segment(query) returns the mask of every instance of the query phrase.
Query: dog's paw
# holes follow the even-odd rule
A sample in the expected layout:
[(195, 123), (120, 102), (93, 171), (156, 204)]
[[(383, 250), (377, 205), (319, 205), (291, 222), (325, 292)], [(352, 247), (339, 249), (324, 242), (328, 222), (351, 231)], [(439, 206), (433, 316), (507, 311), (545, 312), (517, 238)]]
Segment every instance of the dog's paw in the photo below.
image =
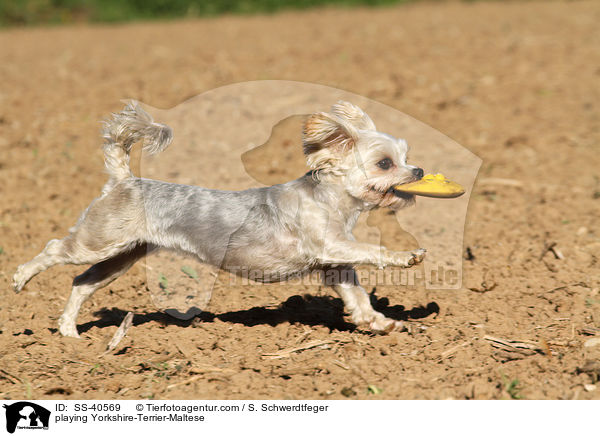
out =
[(369, 330), (373, 333), (377, 334), (384, 335), (388, 334), (394, 331), (399, 332), (407, 333), (412, 336), (422, 333), (428, 328), (424, 326), (411, 323), (404, 323), (404, 322), (383, 317), (385, 318), (373, 320), (369, 325)]
[(391, 263), (392, 265), (407, 268), (417, 264), (421, 263), (425, 256), (426, 250), (421, 248), (413, 251), (407, 252), (395, 252)]
[(363, 322), (358, 322), (357, 325), (362, 325), (366, 329), (372, 333), (385, 335), (395, 330), (400, 331), (404, 330), (404, 326), (401, 321), (397, 321), (386, 317), (381, 313), (374, 311), (367, 318), (363, 319)]
[(27, 276), (24, 274), (22, 265), (21, 267), (20, 265), (13, 276), (12, 284), (13, 290), (17, 293), (21, 291), (27, 282)]
[(66, 320), (61, 316), (59, 320), (59, 331), (61, 335), (67, 337), (80, 338), (80, 335), (78, 333), (75, 323), (70, 321)]
[(372, 333), (384, 335), (388, 334), (393, 331), (402, 331), (405, 329), (404, 324), (400, 321), (395, 320), (387, 318), (377, 319), (373, 321), (369, 324), (369, 329)]
[(413, 259), (413, 264), (417, 264), (421, 263), (424, 259), (426, 254), (426, 249), (422, 248), (418, 248), (420, 249), (414, 250), (411, 252)]
[(396, 320), (385, 317), (382, 313), (375, 311), (373, 309), (359, 313), (355, 312), (352, 316), (352, 321), (358, 326), (360, 330), (368, 331), (375, 334), (386, 335), (393, 331), (407, 331), (405, 324), (401, 321)]

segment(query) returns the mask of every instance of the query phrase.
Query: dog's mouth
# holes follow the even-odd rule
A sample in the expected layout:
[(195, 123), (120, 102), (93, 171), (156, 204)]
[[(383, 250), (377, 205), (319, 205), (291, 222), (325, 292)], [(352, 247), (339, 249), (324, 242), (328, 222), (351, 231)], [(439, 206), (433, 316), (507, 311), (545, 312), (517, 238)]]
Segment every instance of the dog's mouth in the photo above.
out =
[(414, 198), (415, 196), (416, 195), (397, 190), (393, 187), (392, 187), (387, 191), (396, 197), (406, 200), (410, 200)]
[(395, 189), (403, 185), (413, 183), (420, 180), (422, 177), (413, 177), (408, 180), (405, 180), (399, 183), (392, 185), (388, 190), (388, 192), (399, 198), (406, 200), (410, 200), (415, 198), (415, 195)]
[(414, 199), (415, 195), (413, 194), (402, 192), (393, 188), (399, 185), (396, 184), (386, 189), (376, 187), (371, 185), (368, 189), (372, 192), (379, 194), (381, 197), (381, 202), (391, 203), (398, 199), (402, 199), (408, 201)]

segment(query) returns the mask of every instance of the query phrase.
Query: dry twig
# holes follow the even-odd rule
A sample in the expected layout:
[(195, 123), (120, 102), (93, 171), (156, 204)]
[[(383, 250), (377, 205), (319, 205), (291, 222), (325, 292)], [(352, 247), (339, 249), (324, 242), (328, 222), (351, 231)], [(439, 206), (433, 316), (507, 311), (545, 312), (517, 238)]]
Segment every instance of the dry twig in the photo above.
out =
[(210, 372), (232, 373), (235, 372), (233, 369), (225, 368), (221, 368), (213, 366), (206, 366), (204, 367), (194, 367), (190, 368), (189, 372), (193, 374), (204, 374)]
[(545, 341), (541, 343), (530, 341), (524, 341), (508, 340), (485, 335), (484, 339), (490, 342), (490, 345), (498, 350), (497, 355), (503, 359), (508, 360), (516, 360), (528, 356), (539, 354), (552, 355), (548, 345)]
[(440, 354), (441, 359), (445, 359), (449, 357), (462, 348), (469, 345), (472, 341), (467, 341), (465, 342), (450, 348)]
[(488, 284), (488, 282), (484, 281), (483, 281), (480, 288), (471, 287), (469, 288), (468, 289), (474, 292), (481, 293), (486, 293), (491, 291), (496, 288), (497, 284), (496, 282), (492, 282)]
[(205, 376), (203, 375), (196, 375), (181, 382), (175, 383), (167, 386), (167, 390), (169, 390), (176, 387), (184, 385), (187, 385), (194, 382), (195, 381), (200, 379)]
[(338, 343), (351, 342), (350, 340), (314, 340), (295, 347), (291, 347), (280, 351), (275, 353), (264, 353), (262, 356), (267, 359), (279, 359), (289, 357), (293, 353), (317, 347)]
[(581, 334), (586, 335), (594, 336), (595, 335), (600, 335), (600, 328), (590, 327), (582, 327), (580, 330)]
[(524, 186), (522, 181), (514, 179), (504, 178), (497, 178), (493, 177), (491, 178), (484, 178), (477, 181), (477, 186), (500, 186), (520, 188)]
[(0, 369), (0, 378), (3, 378), (7, 380), (13, 384), (23, 383), (21, 379), (18, 377), (11, 374), (5, 370), (4, 369)]
[(108, 342), (107, 348), (103, 355), (105, 355), (111, 352), (116, 348), (119, 343), (125, 336), (127, 332), (132, 325), (133, 319), (133, 312), (128, 312), (123, 321), (115, 333), (113, 337), (109, 343)]
[(542, 260), (544, 256), (545, 256), (547, 252), (551, 252), (554, 256), (555, 259), (560, 260), (564, 260), (565, 257), (561, 251), (556, 247), (557, 243), (555, 242), (545, 242), (542, 250), (539, 257), (539, 260)]
[(185, 380), (167, 386), (167, 390), (169, 390), (179, 386), (187, 385), (203, 378), (206, 376), (206, 373), (215, 372), (219, 372), (225, 374), (230, 373), (234, 373), (235, 371), (231, 369), (214, 367), (215, 366), (208, 366), (201, 368), (196, 367), (190, 369), (190, 373), (197, 374)]
[(349, 370), (351, 369), (350, 366), (349, 366), (343, 362), (339, 360), (333, 360), (332, 363), (333, 363), (341, 368), (345, 370)]

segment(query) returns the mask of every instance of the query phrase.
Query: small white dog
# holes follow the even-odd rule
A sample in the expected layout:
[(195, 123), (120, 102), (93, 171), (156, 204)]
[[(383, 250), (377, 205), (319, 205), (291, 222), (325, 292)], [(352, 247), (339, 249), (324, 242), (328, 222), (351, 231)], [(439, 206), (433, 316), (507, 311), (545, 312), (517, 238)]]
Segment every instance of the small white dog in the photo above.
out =
[(406, 164), (407, 143), (377, 131), (373, 122), (361, 109), (347, 102), (337, 102), (328, 113), (321, 112), (310, 115), (305, 122), (303, 137), (304, 152), (311, 171), (298, 179), (280, 185), (237, 192), (215, 190), (134, 177), (129, 167), (129, 153), (135, 142), (142, 140), (145, 152), (156, 153), (167, 147), (172, 139), (171, 128), (153, 121), (134, 101), (106, 123), (103, 130), (105, 163), (110, 177), (99, 197), (93, 200), (66, 237), (49, 241), (43, 251), (32, 260), (18, 267), (13, 279), (13, 287), (18, 293), (33, 276), (52, 266), (62, 264), (93, 264), (88, 270), (74, 279), (72, 291), (59, 322), (60, 332), (66, 336), (78, 337), (76, 321), (81, 304), (97, 290), (113, 281), (149, 252), (163, 248), (193, 255), (202, 262), (233, 272), (253, 270), (252, 277), (265, 282), (279, 281), (315, 270), (322, 270), (328, 282), (341, 297), (355, 325), (366, 324), (374, 332), (386, 332), (401, 326), (400, 322), (387, 318), (372, 308), (368, 295), (358, 282), (353, 264), (408, 267), (423, 260), (425, 249), (403, 252), (389, 251), (379, 246), (355, 241), (352, 232), (360, 213), (380, 207), (396, 210), (414, 204), (414, 196), (395, 192), (393, 186), (421, 179), (424, 170)]

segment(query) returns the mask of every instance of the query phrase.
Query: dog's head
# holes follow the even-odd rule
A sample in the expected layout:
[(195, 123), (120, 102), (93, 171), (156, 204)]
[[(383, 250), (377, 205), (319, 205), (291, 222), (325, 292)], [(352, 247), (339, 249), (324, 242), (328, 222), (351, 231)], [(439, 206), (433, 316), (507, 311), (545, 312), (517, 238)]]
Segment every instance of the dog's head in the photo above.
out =
[(319, 174), (342, 184), (350, 195), (364, 202), (370, 207), (387, 207), (398, 210), (414, 203), (414, 195), (394, 193), (393, 186), (419, 180), (423, 175), (423, 169), (406, 164), (408, 148), (406, 141), (377, 131), (374, 123), (361, 109), (350, 103), (341, 101), (332, 106), (331, 111), (316, 113), (309, 116), (304, 126), (303, 141), (304, 152), (309, 166)]

